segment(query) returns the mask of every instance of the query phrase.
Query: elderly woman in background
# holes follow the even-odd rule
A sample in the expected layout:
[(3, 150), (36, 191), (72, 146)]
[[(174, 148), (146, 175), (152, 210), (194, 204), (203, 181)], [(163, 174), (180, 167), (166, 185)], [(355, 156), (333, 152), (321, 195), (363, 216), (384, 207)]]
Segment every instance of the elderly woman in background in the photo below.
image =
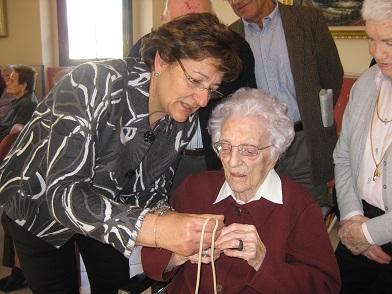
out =
[[(241, 89), (215, 108), (209, 121), (209, 129), (215, 149), (223, 165), (223, 171), (210, 171), (189, 176), (178, 188), (172, 200), (173, 206), (178, 212), (223, 214), (225, 226), (215, 244), (217, 254), (215, 263), (218, 287), (221, 293), (338, 293), (340, 282), (337, 265), (318, 204), (312, 200), (308, 191), (303, 187), (286, 177), (280, 178), (274, 170), (275, 163), (290, 144), (294, 136), (293, 124), (287, 115), (287, 106), (277, 99), (257, 90)], [(195, 289), (196, 271), (195, 256), (185, 257), (169, 251), (143, 247), (142, 253), (143, 270), (152, 278), (158, 280), (171, 280), (166, 293), (193, 293)], [(212, 293), (211, 267), (203, 264), (201, 277), (200, 293)], [(209, 263), (211, 249), (203, 251), (203, 262)]]
[[(86, 266), (92, 293), (115, 293), (129, 278), (128, 258), (136, 245), (157, 246), (185, 255), (194, 254), (197, 250), (204, 219), (208, 217), (170, 212), (167, 194), (170, 187), (178, 158), (196, 129), (197, 110), (207, 105), (209, 100), (221, 96), (216, 90), (222, 81), (235, 79), (241, 68), (241, 62), (233, 45), (232, 35), (216, 16), (205, 14), (190, 14), (159, 27), (146, 41), (142, 50), (142, 59), (116, 60), (88, 63), (78, 67), (62, 79), (37, 108), (35, 113), (20, 135), (9, 155), (0, 168), (0, 201), (9, 219), (9, 226), (29, 287), (36, 293), (78, 293), (73, 240), (76, 240)], [(223, 225), (223, 216), (214, 216), (220, 219), (220, 230)], [(211, 239), (212, 225), (206, 230)]]
[(336, 250), (336, 254), (340, 269), (342, 281), (342, 293), (392, 293), (392, 167), (392, 150), (391, 146), (392, 138), (392, 0), (365, 0), (363, 4), (362, 15), (366, 23), (365, 27), (369, 40), (369, 50), (377, 63), (362, 74), (353, 87), (350, 94), (350, 99), (344, 114), (341, 134), (334, 152), (336, 186), (338, 203), (341, 219), (341, 226), (338, 232), (341, 241)]
[[(5, 100), (0, 101), (0, 113), (4, 113), (0, 117), (0, 142), (7, 135), (8, 135), (12, 128), (16, 124), (26, 124), (30, 119), (38, 103), (38, 100), (35, 94), (35, 89), (37, 74), (34, 68), (26, 65), (14, 65), (4, 69), (6, 86), (5, 90), (8, 95), (8, 98), (1, 98)], [(9, 76), (7, 72), (10, 69)]]

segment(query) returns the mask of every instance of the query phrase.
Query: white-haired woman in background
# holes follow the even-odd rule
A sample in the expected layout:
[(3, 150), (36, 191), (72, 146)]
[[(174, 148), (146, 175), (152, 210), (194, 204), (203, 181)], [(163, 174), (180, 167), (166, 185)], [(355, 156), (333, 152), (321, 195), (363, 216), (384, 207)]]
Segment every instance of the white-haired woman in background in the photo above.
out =
[[(287, 106), (277, 99), (257, 90), (240, 89), (230, 98), (226, 99), (214, 109), (209, 122), (209, 128), (214, 146), (223, 166), (222, 171), (208, 171), (190, 176), (179, 186), (172, 200), (173, 206), (178, 212), (223, 214), (225, 218), (225, 226), (215, 244), (215, 263), (218, 288), (224, 293), (337, 293), (340, 288), (338, 268), (318, 204), (312, 200), (308, 191), (303, 187), (286, 177), (279, 177), (274, 169), (277, 160), (290, 144), (294, 136), (293, 124), (287, 115)], [(196, 279), (196, 256), (184, 257), (169, 251), (143, 247), (142, 254), (143, 270), (151, 277), (157, 280), (171, 280), (166, 293), (194, 293)], [(202, 266), (200, 293), (212, 293), (211, 266)], [(203, 251), (203, 262), (209, 263), (211, 248)]]
[(392, 139), (392, 0), (365, 0), (363, 4), (362, 13), (363, 18), (366, 22), (366, 31), (369, 38), (369, 50), (377, 63), (366, 71), (358, 80), (351, 90), (350, 99), (344, 115), (342, 131), (334, 152), (336, 186), (338, 203), (341, 219), (341, 226), (338, 232), (341, 242), (338, 246), (336, 252), (342, 279), (342, 293), (392, 293), (392, 267), (391, 263), (392, 249), (392, 169), (388, 166), (392, 165), (391, 145)]

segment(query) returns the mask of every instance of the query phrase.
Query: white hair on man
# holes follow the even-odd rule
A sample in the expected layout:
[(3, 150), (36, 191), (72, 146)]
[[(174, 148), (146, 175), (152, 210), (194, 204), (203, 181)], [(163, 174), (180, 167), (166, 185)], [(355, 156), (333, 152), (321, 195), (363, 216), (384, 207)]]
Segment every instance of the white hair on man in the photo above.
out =
[(185, 15), (189, 13), (202, 13), (206, 12), (209, 13), (213, 13), (212, 4), (210, 0), (165, 0), (165, 7), (161, 17), (161, 22), (167, 22), (177, 17)]
[(362, 18), (366, 21), (379, 21), (392, 20), (392, 1), (390, 0), (366, 0), (363, 2), (362, 9)]

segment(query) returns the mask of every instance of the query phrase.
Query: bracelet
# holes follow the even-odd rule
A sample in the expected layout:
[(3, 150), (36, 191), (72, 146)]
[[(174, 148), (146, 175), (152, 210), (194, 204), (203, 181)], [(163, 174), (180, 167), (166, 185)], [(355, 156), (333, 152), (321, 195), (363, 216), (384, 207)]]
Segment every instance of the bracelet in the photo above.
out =
[(157, 241), (157, 235), (156, 237), (157, 227), (158, 219), (159, 217), (164, 215), (168, 213), (169, 212), (173, 211), (172, 209), (168, 208), (164, 208), (162, 209), (161, 209), (154, 211), (154, 213), (156, 216), (155, 220), (154, 221), (154, 226), (153, 230), (154, 236), (154, 240), (155, 248), (158, 248)]
[(159, 216), (160, 215), (156, 215), (156, 217), (154, 223), (154, 228), (153, 230), (154, 234), (154, 238), (155, 248), (159, 247), (157, 245), (156, 230), (157, 232), (157, 223)]

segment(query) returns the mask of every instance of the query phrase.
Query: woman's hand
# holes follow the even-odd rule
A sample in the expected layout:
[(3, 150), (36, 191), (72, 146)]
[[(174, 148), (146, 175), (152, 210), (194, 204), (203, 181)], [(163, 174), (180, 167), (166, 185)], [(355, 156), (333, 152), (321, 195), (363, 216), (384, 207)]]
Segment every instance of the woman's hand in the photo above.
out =
[[(199, 254), (198, 252), (195, 254), (187, 257), (174, 253), (173, 252), (170, 260), (165, 270), (165, 272), (169, 272), (170, 271), (174, 268), (183, 264), (188, 260), (192, 263), (198, 263), (199, 258)], [(204, 249), (201, 255), (201, 262), (207, 264), (211, 263), (212, 260), (211, 255), (212, 251), (210, 247), (209, 249)], [(214, 261), (220, 257), (221, 251), (215, 248), (214, 253)]]
[(361, 254), (367, 250), (371, 245), (367, 240), (363, 232), (362, 228), (362, 224), (368, 220), (368, 218), (360, 215), (356, 215), (349, 219), (344, 221), (340, 222), (338, 231), (338, 235), (342, 243), (355, 255)]
[[(211, 263), (212, 260), (211, 255), (212, 251), (211, 248), (210, 248), (203, 250), (201, 256), (201, 262), (207, 264)], [(188, 257), (188, 260), (192, 263), (198, 263), (199, 255), (199, 253), (197, 253), (193, 255)], [(222, 251), (216, 248), (214, 250), (214, 257), (213, 259), (214, 261), (218, 259)]]
[(161, 247), (184, 256), (190, 256), (198, 252), (200, 243), (201, 233), (204, 223), (208, 218), (212, 218), (208, 223), (205, 229), (204, 234), (203, 249), (209, 248), (211, 245), (212, 232), (215, 225), (213, 218), (218, 219), (218, 225), (215, 237), (219, 236), (223, 226), (224, 215), (199, 214), (201, 215), (172, 212), (162, 216), (158, 216), (155, 225), (156, 238), (155, 240), (157, 247)]
[(251, 225), (239, 224), (235, 223), (223, 228), (221, 234), (217, 240), (215, 244), (216, 248), (223, 251), (225, 255), (233, 257), (241, 258), (247, 261), (249, 265), (257, 271), (260, 267), (265, 257), (266, 253), (266, 248), (259, 236), (255, 226)]
[(391, 261), (391, 256), (386, 253), (380, 246), (373, 244), (375, 245), (372, 245), (366, 250), (361, 254), (363, 255), (369, 259), (379, 263), (382, 264), (389, 264)]

